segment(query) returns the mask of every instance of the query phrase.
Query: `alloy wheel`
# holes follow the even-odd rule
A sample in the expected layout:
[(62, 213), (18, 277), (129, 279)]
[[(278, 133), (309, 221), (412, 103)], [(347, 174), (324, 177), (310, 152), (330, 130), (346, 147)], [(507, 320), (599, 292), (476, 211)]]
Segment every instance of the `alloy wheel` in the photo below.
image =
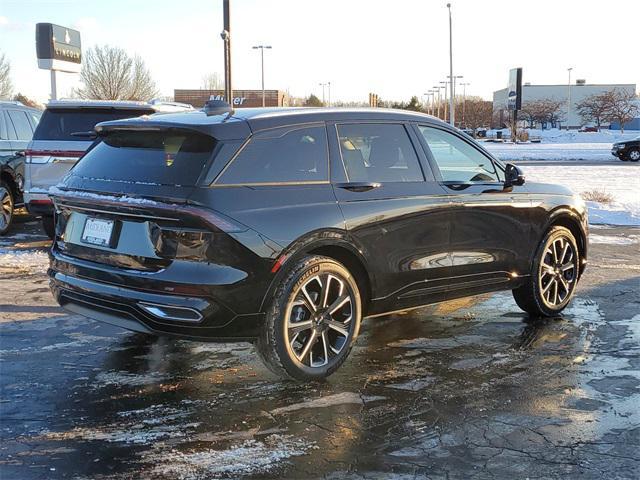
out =
[(6, 229), (10, 223), (13, 213), (13, 200), (9, 191), (4, 186), (0, 186), (0, 231)]
[(635, 150), (635, 149), (629, 152), (629, 157), (631, 161), (639, 161), (640, 159), (640, 150)]
[(346, 281), (335, 273), (327, 273), (313, 276), (308, 279), (294, 291), (286, 311), (286, 337), (288, 346), (297, 360), (307, 367), (316, 368), (325, 367), (333, 362), (349, 343), (353, 334), (354, 294)]
[(538, 278), (539, 287), (543, 301), (551, 308), (556, 308), (568, 300), (575, 287), (578, 271), (577, 258), (577, 254), (572, 243), (565, 236), (560, 236), (555, 238), (548, 244), (539, 267)]

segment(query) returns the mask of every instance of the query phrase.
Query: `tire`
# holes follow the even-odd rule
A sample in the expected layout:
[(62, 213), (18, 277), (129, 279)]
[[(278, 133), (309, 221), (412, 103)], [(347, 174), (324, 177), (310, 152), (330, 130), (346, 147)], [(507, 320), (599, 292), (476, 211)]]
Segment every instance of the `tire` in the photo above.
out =
[(13, 221), (14, 211), (14, 202), (13, 193), (9, 185), (0, 179), (0, 236), (8, 233)]
[(627, 154), (627, 158), (629, 161), (636, 162), (640, 161), (640, 149), (635, 148), (630, 150)]
[(516, 302), (521, 309), (533, 316), (556, 316), (568, 305), (575, 291), (580, 263), (579, 252), (575, 238), (569, 230), (563, 227), (555, 226), (550, 229), (541, 242), (536, 252), (531, 272), (525, 284), (518, 288), (513, 290), (513, 295)]
[[(343, 265), (330, 258), (318, 256), (308, 256), (302, 258), (290, 267), (277, 287), (266, 313), (265, 324), (256, 345), (258, 353), (268, 368), (283, 379), (302, 381), (311, 381), (324, 379), (336, 371), (346, 359), (358, 336), (361, 320), (361, 299), (356, 280)], [(328, 313), (333, 305), (333, 313)]]
[(42, 225), (45, 232), (49, 239), (53, 240), (55, 237), (55, 216), (51, 216), (47, 215), (49, 216), (43, 216), (42, 219)]

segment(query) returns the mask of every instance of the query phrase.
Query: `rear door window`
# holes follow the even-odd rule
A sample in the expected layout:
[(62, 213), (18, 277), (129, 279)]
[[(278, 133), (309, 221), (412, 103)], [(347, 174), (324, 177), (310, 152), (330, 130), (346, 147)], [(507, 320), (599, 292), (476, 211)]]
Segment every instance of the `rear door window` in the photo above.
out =
[(161, 131), (119, 131), (109, 133), (84, 156), (71, 171), (73, 175), (94, 179), (120, 181), (129, 183), (188, 186), (196, 185), (199, 177), (212, 156), (216, 143), (215, 139), (206, 135), (176, 130), (163, 130)]
[(345, 124), (337, 126), (341, 153), (349, 182), (378, 182), (383, 183), (424, 181), (424, 176), (415, 150), (405, 127), (401, 124)]
[(328, 154), (326, 129), (323, 125), (287, 127), (268, 130), (255, 134), (249, 142), (221, 174), (216, 183), (227, 185), (302, 183), (328, 182)]
[(72, 141), (82, 140), (81, 138), (72, 136), (72, 133), (79, 132), (85, 132), (93, 130), (96, 124), (101, 122), (141, 116), (152, 113), (152, 111), (143, 109), (138, 110), (130, 109), (114, 109), (76, 108), (58, 109), (46, 109), (35, 131), (34, 136), (34, 140), (55, 140)]
[(33, 133), (31, 125), (27, 116), (25, 112), (17, 110), (8, 110), (8, 114), (15, 131), (18, 140), (25, 141), (31, 140)]

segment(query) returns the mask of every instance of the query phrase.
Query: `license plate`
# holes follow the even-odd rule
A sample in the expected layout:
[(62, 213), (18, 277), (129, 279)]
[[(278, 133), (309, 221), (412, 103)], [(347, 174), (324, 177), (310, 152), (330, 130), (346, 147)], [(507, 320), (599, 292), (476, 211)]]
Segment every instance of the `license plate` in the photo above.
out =
[(114, 228), (114, 220), (109, 220), (93, 218), (87, 218), (81, 238), (82, 242), (95, 245), (109, 247), (111, 246)]

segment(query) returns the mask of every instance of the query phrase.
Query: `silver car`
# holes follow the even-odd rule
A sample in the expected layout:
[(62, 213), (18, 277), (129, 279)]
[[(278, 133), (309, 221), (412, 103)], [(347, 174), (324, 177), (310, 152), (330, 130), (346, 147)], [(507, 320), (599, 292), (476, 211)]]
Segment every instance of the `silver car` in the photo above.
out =
[(164, 102), (102, 101), (80, 100), (63, 100), (49, 102), (26, 152), (24, 199), (28, 211), (33, 214), (42, 216), (44, 229), (49, 236), (53, 237), (53, 206), (48, 194), (49, 188), (56, 185), (93, 143), (92, 133), (95, 125), (100, 122), (161, 113), (168, 113), (192, 109), (191, 105)]

